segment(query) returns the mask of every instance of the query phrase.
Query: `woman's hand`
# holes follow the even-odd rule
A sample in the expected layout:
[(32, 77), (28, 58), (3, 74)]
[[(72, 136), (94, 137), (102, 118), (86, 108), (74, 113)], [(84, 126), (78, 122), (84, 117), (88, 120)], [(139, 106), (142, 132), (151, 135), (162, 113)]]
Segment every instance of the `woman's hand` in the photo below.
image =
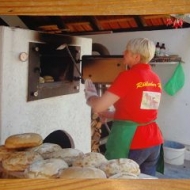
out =
[(100, 121), (103, 123), (109, 122), (108, 121), (113, 119), (114, 117), (114, 115), (115, 111), (106, 110), (106, 111), (98, 113), (99, 117), (100, 117)]
[(85, 96), (87, 102), (89, 98), (93, 96), (98, 96), (97, 91), (95, 86), (90, 79), (86, 79), (85, 82), (85, 88), (84, 92), (85, 90)]

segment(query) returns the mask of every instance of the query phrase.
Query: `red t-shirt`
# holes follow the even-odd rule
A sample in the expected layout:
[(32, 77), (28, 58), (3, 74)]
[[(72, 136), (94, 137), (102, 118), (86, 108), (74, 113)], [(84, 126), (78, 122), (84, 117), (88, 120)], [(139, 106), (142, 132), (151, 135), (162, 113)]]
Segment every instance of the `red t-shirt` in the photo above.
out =
[(163, 138), (157, 123), (154, 122), (149, 124), (145, 124), (157, 119), (157, 115), (162, 91), (161, 86), (161, 82), (158, 76), (151, 70), (151, 66), (148, 64), (141, 63), (143, 64), (136, 64), (129, 70), (124, 71), (120, 73), (108, 90), (110, 92), (120, 97), (120, 99), (114, 104), (115, 110), (114, 120), (128, 120), (136, 122), (140, 124), (137, 129), (131, 144), (131, 149), (138, 149), (145, 148), (157, 145), (163, 143)]

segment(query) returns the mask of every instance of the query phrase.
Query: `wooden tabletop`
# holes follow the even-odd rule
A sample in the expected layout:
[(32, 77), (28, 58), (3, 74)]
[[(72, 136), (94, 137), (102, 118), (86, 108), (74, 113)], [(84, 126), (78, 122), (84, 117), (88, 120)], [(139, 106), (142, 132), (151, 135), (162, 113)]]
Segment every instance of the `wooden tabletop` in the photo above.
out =
[(86, 179), (82, 180), (74, 179), (69, 180), (57, 179), (53, 180), (53, 179), (44, 180), (44, 179), (9, 179), (1, 179), (0, 182), (0, 190), (189, 190), (190, 188), (190, 180), (185, 180), (178, 179), (180, 180), (158, 179), (142, 179), (134, 180), (136, 179), (125, 180), (95, 179)]

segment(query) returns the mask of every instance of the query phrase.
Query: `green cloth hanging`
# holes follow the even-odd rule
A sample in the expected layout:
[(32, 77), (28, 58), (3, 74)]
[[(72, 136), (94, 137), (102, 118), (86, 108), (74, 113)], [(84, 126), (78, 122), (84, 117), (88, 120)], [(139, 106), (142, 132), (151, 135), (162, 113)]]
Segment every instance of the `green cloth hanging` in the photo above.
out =
[(172, 76), (164, 86), (164, 88), (165, 92), (172, 96), (174, 95), (184, 86), (185, 82), (185, 76), (182, 65), (183, 64), (179, 63), (176, 68)]

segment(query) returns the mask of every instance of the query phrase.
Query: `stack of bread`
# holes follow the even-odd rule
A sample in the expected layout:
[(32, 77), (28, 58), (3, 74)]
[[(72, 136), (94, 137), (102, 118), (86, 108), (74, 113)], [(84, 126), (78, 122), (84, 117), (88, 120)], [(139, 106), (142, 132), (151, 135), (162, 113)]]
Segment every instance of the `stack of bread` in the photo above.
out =
[(6, 139), (4, 145), (1, 146), (0, 151), (1, 169), (1, 173), (2, 177), (7, 178), (11, 177), (11, 176), (15, 178), (23, 178), (23, 171), (34, 161), (43, 159), (41, 155), (36, 152), (27, 151), (28, 148), (40, 145), (43, 141), (42, 137), (39, 134), (35, 133), (24, 133), (22, 134), (18, 134), (10, 136)]
[(116, 178), (135, 179), (139, 178), (140, 171), (139, 166), (136, 162), (126, 158), (110, 160), (107, 160), (103, 154), (96, 152), (83, 153), (83, 152), (77, 149), (71, 148), (62, 148), (58, 144), (48, 143), (43, 143), (43, 139), (39, 134), (35, 133), (24, 133), (10, 136), (5, 141), (4, 145), (0, 146), (1, 177), (4, 178), (58, 178), (66, 179), (75, 178), (110, 178), (114, 179)]

